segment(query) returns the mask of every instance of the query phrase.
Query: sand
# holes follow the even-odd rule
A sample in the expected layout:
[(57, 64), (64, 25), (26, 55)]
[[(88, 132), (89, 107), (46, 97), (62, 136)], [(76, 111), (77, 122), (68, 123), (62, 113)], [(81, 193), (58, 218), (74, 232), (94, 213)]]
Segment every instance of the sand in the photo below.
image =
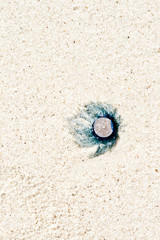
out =
[[(0, 240), (125, 240), (160, 240), (160, 131), (160, 32), (160, 1), (143, 0), (103, 1), (37, 0), (1, 0), (0, 36), (1, 102), (1, 131), (2, 135), (1, 144), (0, 177)], [(116, 107), (123, 120), (124, 130), (120, 132), (120, 139), (117, 145), (112, 151), (93, 159), (87, 157), (94, 149), (79, 148), (74, 142), (73, 136), (69, 133), (67, 119), (78, 112), (89, 101), (98, 102), (107, 102)]]

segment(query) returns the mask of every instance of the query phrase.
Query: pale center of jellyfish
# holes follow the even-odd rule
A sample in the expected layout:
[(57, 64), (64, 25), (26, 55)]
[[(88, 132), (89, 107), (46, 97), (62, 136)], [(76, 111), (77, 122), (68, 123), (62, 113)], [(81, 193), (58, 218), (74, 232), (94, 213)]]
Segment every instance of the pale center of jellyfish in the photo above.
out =
[(98, 137), (105, 138), (109, 137), (113, 132), (113, 125), (112, 121), (108, 118), (104, 117), (101, 117), (96, 120), (95, 121), (93, 127), (95, 133)]

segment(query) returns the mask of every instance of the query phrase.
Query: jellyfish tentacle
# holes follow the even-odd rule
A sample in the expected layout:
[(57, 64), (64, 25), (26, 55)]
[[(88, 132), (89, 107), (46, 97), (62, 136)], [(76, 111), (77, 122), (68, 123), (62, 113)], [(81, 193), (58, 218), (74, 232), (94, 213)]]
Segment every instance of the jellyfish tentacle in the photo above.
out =
[(92, 158), (96, 157), (103, 154), (108, 150), (108, 146), (103, 144), (104, 145), (99, 145), (97, 148), (96, 152), (91, 154), (89, 157)]

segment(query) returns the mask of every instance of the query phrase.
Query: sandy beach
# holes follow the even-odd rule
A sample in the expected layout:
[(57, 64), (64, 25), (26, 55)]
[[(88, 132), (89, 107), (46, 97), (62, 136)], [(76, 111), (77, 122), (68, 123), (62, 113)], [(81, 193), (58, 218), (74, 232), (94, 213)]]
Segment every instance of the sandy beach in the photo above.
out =
[[(0, 240), (152, 240), (160, 240), (160, 87), (160, 1), (141, 0), (133, 1), (126, 0), (120, 1), (109, 0), (83, 1), (25, 0), (1, 1), (0, 47), (1, 91), (1, 136), (0, 183)], [(113, 150), (92, 159), (88, 158), (89, 154), (96, 148), (81, 148), (76, 145), (73, 137), (69, 131), (67, 119), (78, 113), (90, 101), (113, 104), (122, 118), (124, 127), (119, 133), (120, 138), (116, 146)]]

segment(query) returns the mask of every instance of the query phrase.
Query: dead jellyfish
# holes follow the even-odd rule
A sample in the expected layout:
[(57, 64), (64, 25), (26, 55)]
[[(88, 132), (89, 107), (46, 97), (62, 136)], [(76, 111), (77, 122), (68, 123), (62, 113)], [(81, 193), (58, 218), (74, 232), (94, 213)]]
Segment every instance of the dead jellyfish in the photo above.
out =
[(93, 126), (93, 130), (95, 135), (100, 138), (106, 138), (110, 136), (113, 132), (113, 124), (111, 120), (109, 118), (105, 117), (100, 117), (94, 121)]
[(75, 138), (75, 142), (81, 147), (88, 147), (97, 146), (97, 148), (96, 152), (90, 155), (90, 157), (95, 157), (105, 153), (107, 150), (111, 150), (116, 144), (119, 138), (119, 130), (121, 126), (121, 118), (117, 113), (117, 109), (113, 108), (113, 106), (109, 104), (105, 103), (96, 103), (92, 102), (86, 105), (85, 104), (84, 109), (83, 109), (76, 115), (69, 119), (69, 123), (71, 132), (74, 136)]

